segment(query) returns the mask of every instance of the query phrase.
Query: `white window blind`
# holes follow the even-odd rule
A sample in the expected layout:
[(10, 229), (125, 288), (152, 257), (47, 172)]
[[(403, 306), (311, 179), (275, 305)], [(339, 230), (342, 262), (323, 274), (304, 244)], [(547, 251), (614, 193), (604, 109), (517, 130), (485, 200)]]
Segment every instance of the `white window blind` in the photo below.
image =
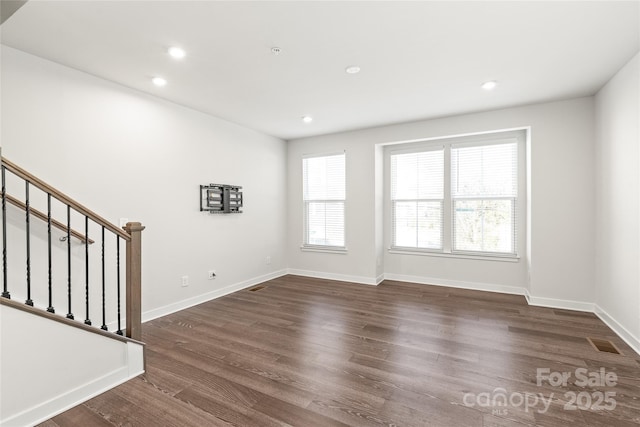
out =
[(304, 246), (336, 247), (345, 248), (345, 229), (344, 225), (345, 211), (345, 153), (318, 157), (303, 158), (303, 191), (304, 213)]
[(452, 250), (462, 252), (475, 252), (516, 255), (516, 208), (518, 185), (518, 148), (515, 139), (501, 142), (488, 142), (481, 145), (464, 145), (451, 147), (451, 191), (453, 222), (453, 241)]
[(444, 149), (437, 149), (428, 151), (397, 154), (392, 154), (390, 158), (391, 164), (392, 239), (392, 246), (399, 248), (415, 248), (433, 250), (443, 250), (443, 214), (444, 192)]

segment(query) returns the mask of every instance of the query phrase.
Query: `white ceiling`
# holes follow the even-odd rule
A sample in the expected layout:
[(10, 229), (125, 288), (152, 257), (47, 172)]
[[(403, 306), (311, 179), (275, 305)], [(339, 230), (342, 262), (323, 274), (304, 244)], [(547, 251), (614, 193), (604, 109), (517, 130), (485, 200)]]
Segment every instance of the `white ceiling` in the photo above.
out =
[[(381, 1), (374, 2), (240, 1), (30, 1), (0, 27), (4, 44), (284, 139), (287, 139), (593, 94), (640, 49), (640, 1), (505, 2)], [(188, 56), (179, 62), (166, 55), (167, 46), (184, 46)], [(495, 79), (501, 84), (491, 93), (480, 89), (481, 82)], [(156, 74), (165, 77), (169, 83), (161, 89), (151, 85), (150, 78)], [(350, 76), (343, 71), (349, 65), (360, 65), (362, 72)], [(302, 115), (314, 116), (311, 124), (301, 123)], [(279, 46), (283, 52), (276, 56), (269, 49)]]

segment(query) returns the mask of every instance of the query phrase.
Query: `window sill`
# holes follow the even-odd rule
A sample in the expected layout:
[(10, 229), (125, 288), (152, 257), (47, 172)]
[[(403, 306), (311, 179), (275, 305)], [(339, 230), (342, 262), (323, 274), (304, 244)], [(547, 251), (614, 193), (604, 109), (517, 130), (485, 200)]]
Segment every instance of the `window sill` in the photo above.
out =
[(407, 250), (396, 248), (388, 248), (388, 253), (393, 254), (425, 256), (451, 258), (466, 259), (489, 261), (510, 262), (520, 262), (520, 256), (512, 256), (480, 255), (476, 254), (454, 253), (437, 252), (425, 251)]
[(330, 253), (341, 254), (347, 254), (347, 248), (345, 247), (318, 246), (304, 245), (300, 247), (301, 251), (310, 252)]

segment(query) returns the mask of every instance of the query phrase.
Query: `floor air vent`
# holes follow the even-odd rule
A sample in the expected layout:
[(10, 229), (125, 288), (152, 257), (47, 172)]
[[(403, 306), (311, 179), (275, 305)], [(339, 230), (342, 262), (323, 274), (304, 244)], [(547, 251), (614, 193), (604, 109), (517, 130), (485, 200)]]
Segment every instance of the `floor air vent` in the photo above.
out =
[(249, 291), (254, 292), (260, 291), (261, 290), (267, 287), (263, 286), (256, 286), (256, 287), (249, 289)]
[(596, 350), (602, 352), (606, 352), (616, 354), (622, 354), (617, 348), (611, 341), (589, 337), (587, 339)]

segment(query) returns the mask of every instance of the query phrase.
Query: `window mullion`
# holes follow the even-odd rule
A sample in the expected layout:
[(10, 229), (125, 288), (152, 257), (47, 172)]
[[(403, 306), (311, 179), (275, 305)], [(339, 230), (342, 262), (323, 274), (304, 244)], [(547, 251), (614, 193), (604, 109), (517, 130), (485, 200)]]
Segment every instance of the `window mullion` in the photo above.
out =
[(512, 246), (511, 251), (514, 253), (518, 252), (517, 251), (517, 243), (518, 245), (517, 238), (517, 223), (516, 198), (512, 198), (511, 200), (512, 210)]
[(415, 200), (415, 224), (416, 228), (415, 239), (415, 247), (418, 248), (419, 246), (419, 207), (419, 201)]
[[(486, 211), (485, 206), (485, 202), (483, 199), (480, 206), (481, 229), (481, 250), (484, 251), (486, 250), (485, 243), (485, 217)], [(482, 168), (482, 172), (484, 176), (484, 168)]]
[(452, 212), (451, 185), (451, 148), (450, 144), (446, 144), (444, 148), (444, 191), (442, 223), (443, 237), (442, 246), (443, 244), (443, 252), (447, 253), (451, 253), (452, 249), (453, 229), (452, 231), (453, 223)]

